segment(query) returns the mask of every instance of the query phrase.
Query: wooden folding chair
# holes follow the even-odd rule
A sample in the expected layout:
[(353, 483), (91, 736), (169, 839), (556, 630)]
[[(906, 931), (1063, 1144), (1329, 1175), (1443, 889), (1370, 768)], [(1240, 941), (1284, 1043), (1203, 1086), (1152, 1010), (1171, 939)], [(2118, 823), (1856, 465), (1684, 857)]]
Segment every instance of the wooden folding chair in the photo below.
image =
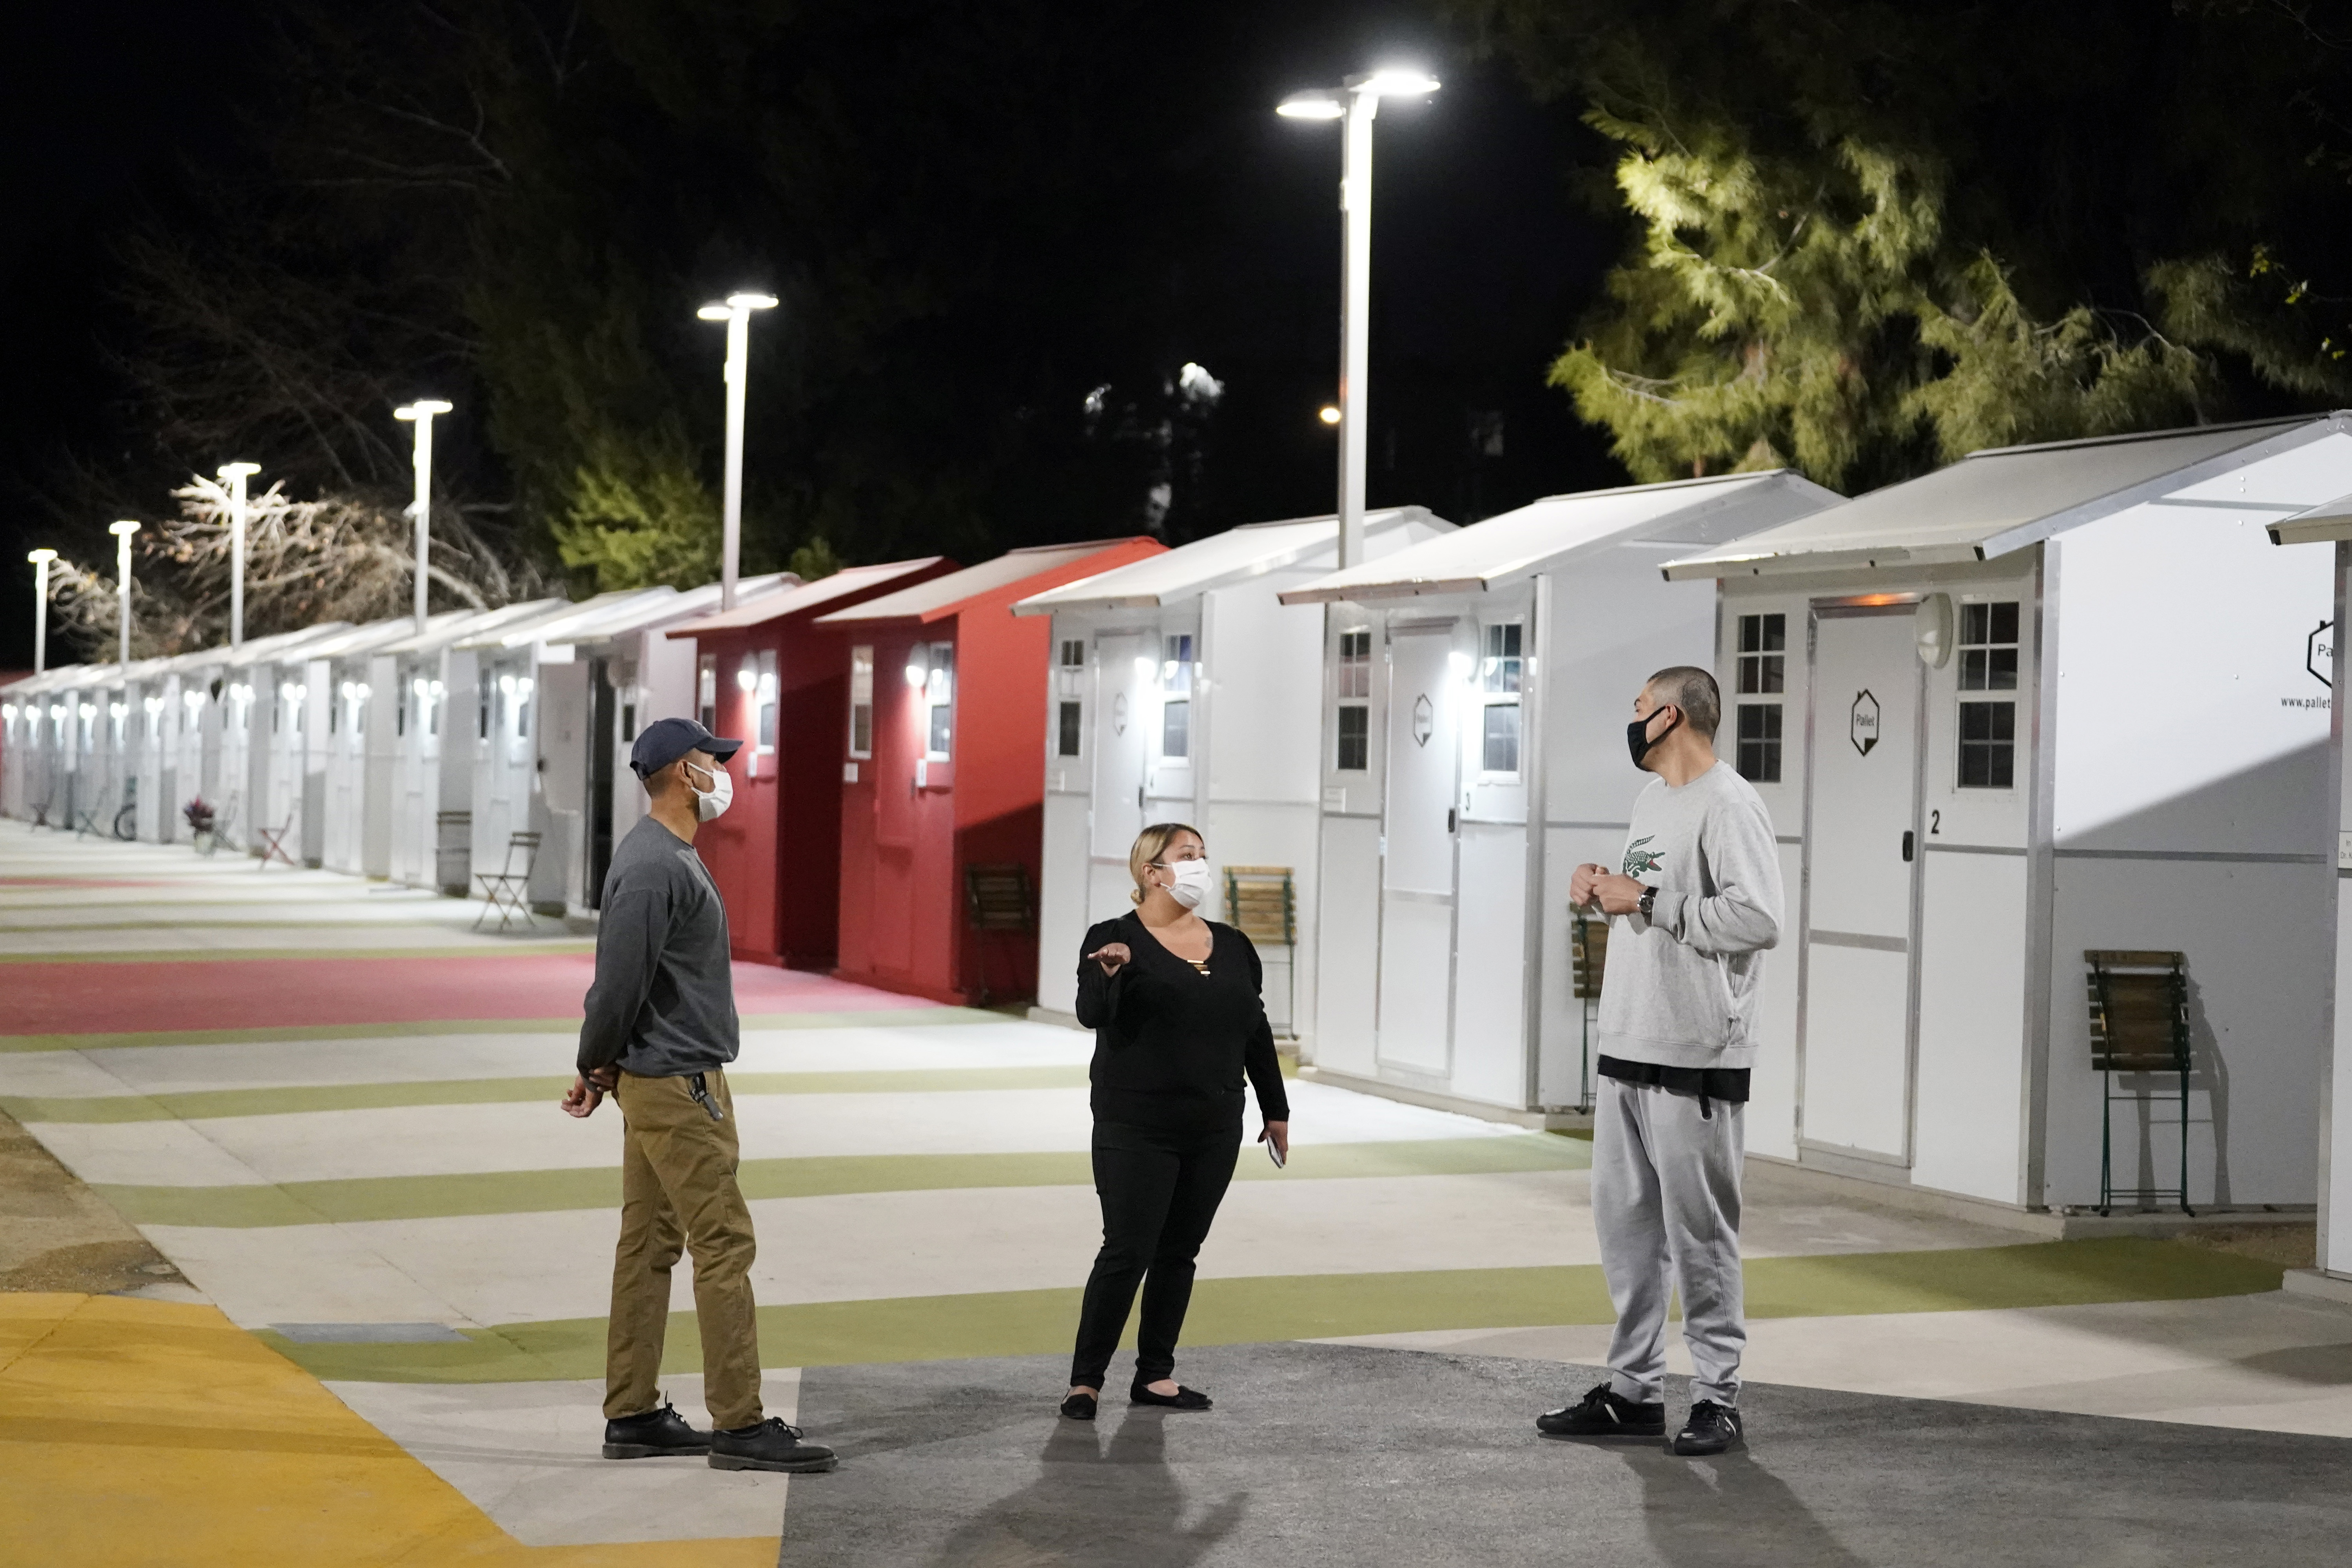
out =
[(1225, 919), (1259, 947), (1279, 945), (1293, 949), (1293, 961), (1285, 968), (1290, 983), (1285, 1019), (1286, 1037), (1295, 1037), (1296, 900), (1293, 868), (1275, 866), (1226, 866), (1223, 869)]
[(285, 841), (289, 836), (296, 820), (296, 810), (289, 808), (289, 816), (284, 824), (275, 830), (263, 826), (258, 829), (263, 847), (257, 870), (265, 869), (273, 859), (280, 860), (291, 867), (299, 868), (299, 862), (284, 848)]
[[(2089, 949), (2086, 952), (2093, 1067), (2103, 1075), (2100, 1214), (2109, 1214), (2117, 1193), (2113, 1182), (2112, 1111), (2114, 1105), (2161, 1101), (2177, 1102), (2179, 1120), (2179, 1184), (2173, 1188), (2136, 1188), (2126, 1194), (2148, 1202), (2171, 1196), (2184, 1214), (2194, 1214), (2188, 1202), (2189, 1076), (2192, 1068), (2184, 953), (2176, 952)], [(2115, 1092), (2113, 1079), (2117, 1073), (2166, 1073), (2178, 1075), (2178, 1093)]]
[(985, 934), (993, 931), (1029, 933), (1034, 931), (1034, 903), (1026, 868), (1017, 863), (967, 865), (964, 876), (968, 916), (978, 947), (981, 989), (979, 1000), (984, 1006), (992, 997), (988, 984)]
[[(517, 831), (511, 834), (501, 872), (477, 874), (487, 901), (473, 929), (478, 931), (493, 912), (499, 914), (499, 931), (507, 931), (519, 916), (528, 929), (535, 929), (535, 917), (529, 901), (530, 879), (542, 836), (537, 831)], [(522, 858), (520, 870), (516, 866), (518, 855)]]

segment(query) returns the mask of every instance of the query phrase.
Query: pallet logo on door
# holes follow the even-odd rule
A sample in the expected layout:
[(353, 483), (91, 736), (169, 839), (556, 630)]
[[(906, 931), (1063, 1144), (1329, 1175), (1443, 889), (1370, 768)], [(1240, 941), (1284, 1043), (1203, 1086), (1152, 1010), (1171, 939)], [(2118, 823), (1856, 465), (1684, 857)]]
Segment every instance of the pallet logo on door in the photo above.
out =
[(1866, 756), (1875, 746), (1879, 738), (1881, 712), (1877, 700), (1869, 689), (1865, 689), (1858, 692), (1851, 711), (1850, 730), (1852, 741), (1858, 753)]
[(1412, 710), (1412, 736), (1417, 746), (1425, 746), (1433, 732), (1433, 708), (1428, 696), (1424, 693), (1417, 698)]

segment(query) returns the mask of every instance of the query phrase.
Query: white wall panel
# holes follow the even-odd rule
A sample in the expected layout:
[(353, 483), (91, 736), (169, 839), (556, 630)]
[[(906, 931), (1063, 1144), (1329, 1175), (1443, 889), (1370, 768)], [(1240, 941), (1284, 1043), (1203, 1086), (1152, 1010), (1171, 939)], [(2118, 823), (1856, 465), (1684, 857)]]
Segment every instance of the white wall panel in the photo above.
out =
[(1089, 923), (1087, 797), (1079, 795), (1048, 794), (1044, 801), (1039, 925), (1037, 1001), (1041, 1007), (1067, 1014), (1076, 1008), (1076, 958)]
[(1313, 1059), (1319, 1065), (1363, 1077), (1374, 1077), (1375, 985), (1379, 950), (1380, 869), (1378, 821), (1370, 818), (1326, 816), (1321, 822), (1320, 889), (1315, 1000), (1317, 1022)]
[(1457, 1095), (1517, 1110), (1527, 1108), (1524, 1014), (1525, 968), (1526, 840), (1520, 828), (1465, 823), (1461, 837), (1452, 1089)]
[(1916, 1184), (2011, 1205), (2023, 1202), (2021, 1168), (2024, 1052), (2027, 863), (2023, 855), (1930, 853), (1925, 858), (1915, 1160), (1911, 1177)]

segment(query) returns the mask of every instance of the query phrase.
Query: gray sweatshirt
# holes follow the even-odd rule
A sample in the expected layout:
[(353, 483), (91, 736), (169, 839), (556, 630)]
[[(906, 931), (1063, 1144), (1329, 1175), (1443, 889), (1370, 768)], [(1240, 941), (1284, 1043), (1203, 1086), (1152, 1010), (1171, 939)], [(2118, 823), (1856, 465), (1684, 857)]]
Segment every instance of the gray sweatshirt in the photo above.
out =
[(1728, 765), (1720, 762), (1679, 789), (1654, 777), (1635, 801), (1622, 871), (1659, 890), (1648, 922), (1637, 913), (1612, 918), (1598, 1016), (1598, 1053), (1621, 1059), (1693, 1068), (1748, 1068), (1752, 1066), (1764, 952), (1778, 943), (1784, 898), (1774, 830), (1759, 794)]
[(615, 847), (603, 889), (593, 982), (586, 995), (577, 1062), (581, 1073), (616, 1062), (624, 1070), (643, 1077), (680, 1077), (722, 1066), (740, 1054), (739, 1023), (732, 996), (729, 929), (722, 900), (694, 848), (650, 816), (639, 821)]

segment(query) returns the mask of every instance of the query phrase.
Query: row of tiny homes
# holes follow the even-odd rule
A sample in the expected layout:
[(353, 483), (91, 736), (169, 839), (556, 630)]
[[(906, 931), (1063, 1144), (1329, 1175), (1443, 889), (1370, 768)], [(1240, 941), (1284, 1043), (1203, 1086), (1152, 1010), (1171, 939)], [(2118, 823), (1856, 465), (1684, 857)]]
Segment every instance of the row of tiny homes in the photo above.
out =
[[(1283, 609), (1279, 593), (1328, 574), (1336, 563), (1338, 519), (1328, 516), (1244, 526), (1025, 598), (1014, 609), (1022, 616), (1050, 617), (1051, 681), (1041, 693), (1044, 727), (1043, 866), (1036, 995), (1044, 1014), (1074, 1022), (1076, 948), (1088, 926), (1132, 909), (1128, 850), (1145, 824), (1178, 819), (1198, 826), (1220, 865), (1257, 868), (1270, 895), (1287, 903), (1289, 931), (1260, 931), (1268, 1011), (1280, 1032), (1312, 1031), (1317, 887), (1317, 716), (1321, 641), (1316, 616)], [(1375, 511), (1365, 520), (1366, 554), (1378, 561), (1454, 528), (1418, 507)]]

